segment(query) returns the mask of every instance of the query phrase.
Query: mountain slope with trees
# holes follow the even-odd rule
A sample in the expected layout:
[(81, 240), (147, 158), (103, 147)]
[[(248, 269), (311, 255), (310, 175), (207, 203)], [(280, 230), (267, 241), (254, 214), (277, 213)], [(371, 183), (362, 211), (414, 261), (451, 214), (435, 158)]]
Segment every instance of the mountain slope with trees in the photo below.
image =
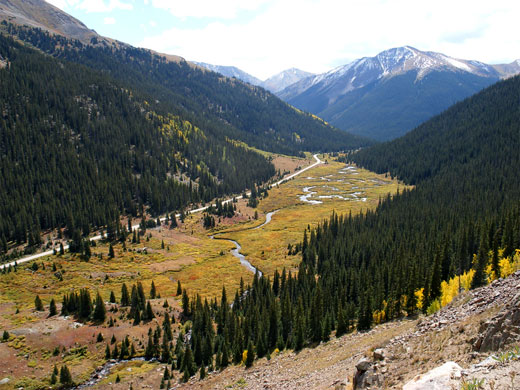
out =
[(55, 57), (84, 65), (96, 71), (103, 72), (124, 83), (133, 89), (146, 93), (167, 109), (217, 137), (226, 137), (244, 142), (251, 146), (264, 150), (294, 155), (298, 154), (302, 151), (326, 151), (355, 148), (370, 144), (368, 140), (341, 131), (332, 127), (320, 119), (297, 110), (265, 90), (194, 66), (183, 60), (170, 61), (167, 56), (160, 55), (147, 50), (94, 38), (89, 45), (41, 30), (18, 26), (3, 22), (4, 29), (9, 34)]
[[(236, 294), (231, 309), (225, 290), (219, 303), (204, 304), (198, 297), (190, 299), (185, 291), (183, 301), (183, 319), (194, 321), (190, 342), (178, 341), (176, 351), (179, 367), (188, 379), (196, 369), (190, 367), (207, 365), (212, 354), (203, 352), (207, 342), (215, 346), (219, 367), (225, 367), (231, 360), (236, 363), (241, 361), (240, 350), (254, 351), (256, 357), (268, 356), (276, 349), (291, 348), (296, 350), (328, 340), (334, 328), (338, 337), (355, 328), (362, 330), (369, 329), (374, 323), (412, 315), (419, 310), (431, 311), (438, 307), (442, 293), (442, 282), (470, 270), (470, 287), (482, 286), (489, 279), (503, 276), (504, 262), (511, 263), (515, 249), (520, 248), (520, 182), (518, 176), (520, 137), (520, 77), (498, 83), (472, 98), (454, 106), (401, 139), (357, 152), (345, 159), (382, 172), (388, 171), (416, 187), (382, 200), (376, 210), (355, 216), (334, 214), (315, 229), (306, 229), (301, 245), (302, 260), (297, 274), (275, 272), (273, 279), (255, 277), (252, 286), (243, 287)], [(187, 365), (182, 358), (187, 354), (196, 358)], [(212, 328), (210, 318), (217, 322), (217, 332)]]
[(0, 34), (0, 55), (7, 63), (0, 71), (0, 106), (2, 114), (0, 121), (0, 174), (2, 185), (0, 189), (0, 251), (6, 252), (8, 241), (28, 242), (30, 248), (40, 243), (40, 231), (65, 226), (70, 236), (75, 230), (87, 235), (92, 228), (117, 223), (119, 214), (141, 215), (146, 209), (153, 215), (182, 209), (192, 203), (205, 202), (223, 195), (242, 191), (253, 183), (265, 181), (275, 174), (274, 167), (264, 157), (229, 140), (205, 132), (188, 121), (172, 113), (149, 96), (133, 89), (109, 76), (80, 65), (56, 59), (24, 46)]

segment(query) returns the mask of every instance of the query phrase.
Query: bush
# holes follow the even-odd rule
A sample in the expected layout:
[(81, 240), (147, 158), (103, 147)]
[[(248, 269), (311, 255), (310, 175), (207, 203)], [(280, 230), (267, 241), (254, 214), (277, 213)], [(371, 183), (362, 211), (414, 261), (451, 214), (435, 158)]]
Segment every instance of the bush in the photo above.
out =
[(433, 301), (427, 309), (427, 314), (430, 315), (434, 314), (435, 313), (440, 310), (440, 303), (438, 299), (437, 299)]

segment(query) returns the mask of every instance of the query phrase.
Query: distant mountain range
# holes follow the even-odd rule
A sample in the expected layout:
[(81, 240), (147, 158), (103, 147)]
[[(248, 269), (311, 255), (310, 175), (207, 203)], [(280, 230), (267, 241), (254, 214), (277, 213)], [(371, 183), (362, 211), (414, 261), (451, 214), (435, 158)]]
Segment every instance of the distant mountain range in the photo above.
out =
[(293, 68), (285, 70), (263, 81), (234, 66), (215, 65), (203, 62), (199, 62), (191, 61), (195, 64), (207, 69), (221, 74), (227, 77), (233, 77), (253, 85), (262, 87), (273, 93), (279, 92), (291, 85), (305, 78), (313, 76), (313, 73), (306, 72), (299, 69)]
[(467, 97), (494, 83), (500, 79), (509, 77), (520, 72), (520, 60), (504, 65), (489, 65), (481, 62), (456, 59), (439, 53), (421, 51), (409, 46), (385, 50), (374, 57), (365, 57), (334, 69), (326, 73), (305, 78), (276, 93), (281, 98), (300, 109), (314, 113), (336, 126), (347, 131), (379, 140), (393, 139), (406, 133), (424, 121), (444, 110), (454, 103)]
[(199, 66), (207, 69), (221, 74), (227, 77), (233, 77), (253, 85), (259, 86), (262, 84), (261, 80), (234, 66), (215, 65), (203, 62), (191, 61), (195, 64)]
[(269, 78), (259, 85), (275, 94), (281, 91), (293, 84), (298, 82), (303, 79), (314, 76), (314, 74), (307, 72), (301, 70), (296, 68), (292, 68), (281, 72)]

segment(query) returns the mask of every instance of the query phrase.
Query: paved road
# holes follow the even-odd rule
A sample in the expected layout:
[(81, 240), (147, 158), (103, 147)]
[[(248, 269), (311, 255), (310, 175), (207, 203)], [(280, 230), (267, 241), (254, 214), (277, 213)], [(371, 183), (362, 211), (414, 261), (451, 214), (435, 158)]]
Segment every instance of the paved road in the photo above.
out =
[[(20, 264), (34, 260), (43, 257), (48, 256), (53, 254), (53, 250), (48, 250), (40, 253), (23, 257), (11, 262), (0, 265), (0, 270), (5, 267), (14, 266), (16, 262), (16, 264)], [(301, 174), (306, 171), (315, 167), (318, 165), (323, 163), (323, 161), (319, 159), (318, 155), (314, 153), (313, 158), (315, 159), (315, 163), (292, 174), (288, 176), (283, 178), (273, 185), (279, 185)], [(186, 214), (198, 213), (204, 211), (211, 206), (205, 206), (200, 208), (194, 209), (186, 212)], [(242, 199), (242, 195), (230, 198), (221, 203), (226, 203), (231, 202), (235, 199)], [(101, 239), (103, 237), (101, 235), (97, 235), (90, 238), (91, 241), (96, 241)], [(138, 229), (140, 225), (133, 225), (131, 229)], [(68, 245), (64, 245), (64, 250), (66, 250), (70, 247)], [(250, 195), (252, 193), (247, 191), (246, 195)], [(167, 218), (161, 218), (162, 223)], [(176, 217), (179, 218), (181, 214), (176, 214)], [(213, 203), (212, 206), (216, 206)]]

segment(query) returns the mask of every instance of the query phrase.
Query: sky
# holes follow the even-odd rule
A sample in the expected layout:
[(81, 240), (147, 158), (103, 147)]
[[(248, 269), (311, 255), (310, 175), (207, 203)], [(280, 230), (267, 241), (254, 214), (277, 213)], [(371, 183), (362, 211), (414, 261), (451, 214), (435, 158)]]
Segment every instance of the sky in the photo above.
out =
[(163, 53), (179, 55), (190, 61), (197, 61), (220, 65), (233, 65), (263, 80), (283, 70), (294, 67), (313, 73), (321, 73), (365, 56), (374, 56), (387, 49), (407, 45), (426, 51), (435, 51), (458, 58), (476, 60), (491, 64), (508, 63), (520, 58), (520, 1), (516, 0), (437, 0), (433, 1), (413, 0), (46, 0), (52, 4), (77, 18), (99, 34), (137, 46), (152, 49)]

